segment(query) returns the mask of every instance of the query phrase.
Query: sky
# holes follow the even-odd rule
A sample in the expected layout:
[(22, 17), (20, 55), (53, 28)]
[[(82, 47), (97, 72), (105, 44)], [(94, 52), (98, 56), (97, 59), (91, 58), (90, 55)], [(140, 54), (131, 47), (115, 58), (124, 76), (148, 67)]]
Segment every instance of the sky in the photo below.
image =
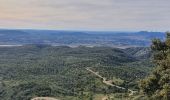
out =
[(121, 31), (159, 31), (170, 31), (170, 0), (0, 0), (0, 28), (20, 28), (43, 29), (56, 29), (77, 30), (98, 30)]

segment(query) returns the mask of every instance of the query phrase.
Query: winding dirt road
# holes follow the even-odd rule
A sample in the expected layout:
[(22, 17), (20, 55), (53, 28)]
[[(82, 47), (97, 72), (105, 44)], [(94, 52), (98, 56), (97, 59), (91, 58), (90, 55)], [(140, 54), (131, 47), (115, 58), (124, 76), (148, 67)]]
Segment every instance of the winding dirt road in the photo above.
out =
[(49, 97), (37, 97), (30, 100), (59, 100), (54, 98)]
[[(92, 73), (97, 76), (103, 80), (103, 84), (104, 83), (107, 85), (121, 89), (125, 90), (126, 88), (118, 86), (112, 83), (112, 81), (106, 81), (108, 80), (104, 77), (98, 74), (100, 73), (96, 72), (95, 72), (89, 68), (86, 68), (86, 70)], [(130, 92), (129, 96), (131, 96), (135, 93), (137, 92), (130, 89), (127, 90)], [(105, 100), (104, 98), (103, 100)]]
[[(125, 90), (127, 88), (121, 87), (112, 83), (112, 81), (108, 80), (108, 82), (106, 78), (98, 74), (100, 73), (96, 72), (95, 72), (89, 68), (86, 68), (86, 70), (97, 76), (103, 80), (103, 83), (109, 86), (115, 87), (121, 89)], [(57, 99), (49, 97), (37, 97), (30, 100), (60, 100), (58, 99)], [(137, 92), (130, 89), (127, 90), (130, 92), (129, 96), (131, 96), (135, 93)], [(101, 99), (103, 100), (107, 100), (108, 98), (108, 96), (106, 96)]]

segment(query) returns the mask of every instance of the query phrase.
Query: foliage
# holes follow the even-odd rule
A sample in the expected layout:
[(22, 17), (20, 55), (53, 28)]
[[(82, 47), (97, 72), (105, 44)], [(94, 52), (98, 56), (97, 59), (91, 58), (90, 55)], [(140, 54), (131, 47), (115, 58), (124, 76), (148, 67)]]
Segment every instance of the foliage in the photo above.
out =
[(145, 93), (151, 98), (149, 99), (164, 100), (169, 100), (170, 96), (170, 33), (167, 33), (167, 39), (164, 41), (163, 42), (158, 39), (154, 39), (152, 44), (151, 47), (154, 52), (154, 57), (153, 61), (156, 65), (157, 67), (152, 73), (152, 74), (143, 80), (141, 81), (140, 86), (141, 90)]
[(153, 68), (148, 64), (147, 64), (149, 60), (145, 59), (138, 59), (138, 56), (129, 55), (129, 53), (125, 50), (108, 47), (85, 47), (81, 46), (76, 48), (73, 48), (65, 46), (57, 46), (57, 47), (46, 45), (27, 45), (19, 47), (0, 47), (0, 97), (4, 100), (28, 100), (33, 97), (40, 96), (49, 96), (61, 98), (64, 100), (75, 100), (75, 99), (79, 100), (85, 98), (93, 99), (96, 94), (104, 94), (117, 93), (117, 92), (121, 93), (125, 91), (112, 87), (110, 87), (102, 83), (101, 79), (98, 78), (92, 74), (89, 73), (86, 69), (86, 67), (90, 67), (95, 70), (99, 72), (103, 76), (109, 79), (113, 79), (115, 77), (123, 81), (121, 85), (131, 84), (132, 87), (135, 86), (130, 83), (131, 82), (137, 83), (135, 82), (141, 77), (146, 76), (149, 70)]

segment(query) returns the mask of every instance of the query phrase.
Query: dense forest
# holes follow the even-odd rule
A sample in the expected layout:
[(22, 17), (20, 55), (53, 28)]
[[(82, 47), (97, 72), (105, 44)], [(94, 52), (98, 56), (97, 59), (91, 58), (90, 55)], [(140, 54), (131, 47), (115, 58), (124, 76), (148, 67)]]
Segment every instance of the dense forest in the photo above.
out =
[[(24, 45), (26, 46), (14, 47), (0, 47), (0, 98), (3, 100), (29, 100), (35, 97), (53, 97), (57, 98), (61, 100), (100, 100), (103, 96), (107, 95), (114, 96), (114, 98), (121, 99), (134, 98), (133, 96), (129, 97), (129, 93), (128, 89), (131, 89), (135, 91), (139, 91), (138, 84), (139, 80), (147, 76), (149, 72), (153, 69), (153, 65), (151, 62), (151, 49), (146, 47), (138, 47), (134, 48), (120, 49), (108, 47), (87, 47), (81, 46), (74, 48), (63, 46), (36, 45), (35, 45)], [(126, 89), (122, 89), (115, 87), (109, 86), (103, 83), (102, 80), (93, 74), (86, 70), (87, 67), (96, 72), (97, 72), (108, 80), (111, 80), (114, 85), (120, 86)]]

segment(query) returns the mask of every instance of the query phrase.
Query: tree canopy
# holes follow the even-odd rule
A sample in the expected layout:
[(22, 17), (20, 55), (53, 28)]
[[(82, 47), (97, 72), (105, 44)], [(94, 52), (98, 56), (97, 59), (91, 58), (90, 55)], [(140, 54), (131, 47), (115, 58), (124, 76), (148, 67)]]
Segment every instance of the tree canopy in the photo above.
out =
[(162, 41), (158, 39), (154, 39), (152, 43), (151, 48), (154, 53), (153, 57), (153, 61), (156, 67), (152, 73), (146, 78), (141, 81), (140, 83), (140, 87), (143, 93), (144, 93), (150, 98), (148, 99), (161, 100), (169, 100), (170, 98), (170, 33), (168, 32), (167, 31), (167, 36), (165, 41)]

